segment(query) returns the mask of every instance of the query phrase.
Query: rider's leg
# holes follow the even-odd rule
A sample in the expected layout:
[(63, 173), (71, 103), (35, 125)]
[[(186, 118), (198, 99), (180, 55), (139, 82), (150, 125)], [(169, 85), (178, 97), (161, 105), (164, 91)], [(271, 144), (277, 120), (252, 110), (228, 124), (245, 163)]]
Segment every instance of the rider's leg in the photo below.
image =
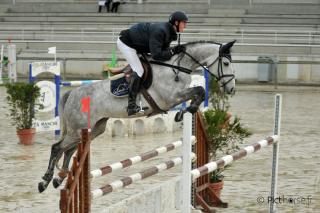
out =
[(125, 58), (130, 65), (133, 71), (133, 74), (129, 84), (128, 108), (128, 110), (127, 108), (128, 116), (132, 115), (140, 111), (141, 109), (136, 103), (136, 98), (140, 88), (141, 78), (143, 75), (144, 70), (141, 63), (139, 58), (135, 49), (129, 47), (125, 44), (119, 39), (118, 38), (117, 44), (118, 48)]
[(128, 116), (132, 115), (140, 111), (142, 109), (136, 103), (136, 98), (140, 88), (141, 79), (136, 72), (133, 72), (133, 73), (130, 80), (129, 86), (128, 103), (128, 109), (127, 107)]

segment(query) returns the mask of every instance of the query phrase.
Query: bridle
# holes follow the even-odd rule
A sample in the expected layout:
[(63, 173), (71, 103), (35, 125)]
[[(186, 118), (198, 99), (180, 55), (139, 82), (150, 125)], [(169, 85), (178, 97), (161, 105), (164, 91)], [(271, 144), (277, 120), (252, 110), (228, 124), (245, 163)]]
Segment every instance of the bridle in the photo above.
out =
[[(226, 85), (235, 78), (235, 75), (233, 74), (224, 74), (223, 70), (222, 61), (223, 57), (227, 58), (231, 63), (231, 57), (228, 57), (227, 54), (219, 54), (219, 55), (212, 63), (207, 66), (205, 66), (202, 64), (191, 55), (185, 51), (183, 51), (183, 53), (192, 59), (192, 60), (203, 68), (211, 74), (216, 80), (217, 81), (219, 81), (224, 78), (229, 78), (227, 81), (223, 82), (223, 84), (219, 86), (223, 87)], [(210, 67), (214, 65), (218, 60), (218, 70), (217, 75), (213, 74), (209, 69)], [(220, 43), (220, 49), (222, 45)], [(180, 61), (183, 57), (183, 56), (180, 59)]]
[[(227, 81), (220, 85), (220, 87), (224, 87), (226, 85), (235, 78), (235, 74), (224, 74), (223, 69), (222, 62), (223, 64), (222, 60), (225, 56), (231, 63), (231, 58), (230, 54), (224, 54), (226, 53), (219, 54), (219, 55), (212, 63), (207, 66), (205, 66), (202, 64), (186, 51), (183, 51), (181, 56), (178, 57), (178, 66), (159, 61), (150, 60), (149, 62), (152, 64), (155, 64), (168, 67), (171, 67), (176, 76), (174, 80), (179, 81), (178, 75), (179, 71), (190, 74), (193, 72), (189, 69), (184, 67), (179, 66), (181, 59), (186, 55), (190, 58), (196, 63), (207, 71), (218, 81), (225, 78), (229, 78)], [(213, 74), (209, 69), (210, 67), (214, 65), (218, 60), (218, 70), (217, 75)], [(220, 50), (223, 44), (216, 43), (220, 45)]]

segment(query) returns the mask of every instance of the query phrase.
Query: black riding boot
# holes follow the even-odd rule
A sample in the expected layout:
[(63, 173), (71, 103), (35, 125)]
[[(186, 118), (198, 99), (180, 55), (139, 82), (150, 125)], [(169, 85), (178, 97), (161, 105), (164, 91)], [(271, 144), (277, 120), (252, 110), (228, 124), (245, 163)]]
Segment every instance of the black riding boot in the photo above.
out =
[(140, 84), (141, 78), (136, 74), (138, 73), (134, 72), (133, 73), (130, 80), (129, 87), (128, 102), (128, 106), (127, 110), (128, 116), (134, 115), (135, 114), (141, 110), (141, 109), (136, 103), (136, 98), (140, 88)]

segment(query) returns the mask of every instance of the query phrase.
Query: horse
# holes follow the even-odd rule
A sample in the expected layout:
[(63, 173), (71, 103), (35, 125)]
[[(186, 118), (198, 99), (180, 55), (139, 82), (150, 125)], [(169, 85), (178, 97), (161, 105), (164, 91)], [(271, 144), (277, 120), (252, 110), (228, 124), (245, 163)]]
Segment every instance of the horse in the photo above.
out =
[[(205, 90), (202, 86), (190, 87), (191, 77), (190, 73), (199, 67), (207, 69), (212, 76), (217, 80), (221, 87), (221, 89), (230, 94), (235, 92), (235, 79), (230, 50), (235, 41), (224, 44), (207, 41), (199, 41), (183, 44), (186, 50), (172, 57), (169, 61), (158, 63), (155, 62), (151, 64), (153, 72), (153, 82), (147, 91), (163, 112), (168, 111), (175, 106), (187, 101), (191, 100), (190, 106), (176, 114), (176, 121), (182, 120), (183, 114), (187, 112), (194, 113), (198, 110), (199, 105), (205, 100)], [(38, 189), (40, 193), (44, 191), (52, 179), (55, 189), (59, 186), (67, 175), (70, 159), (75, 151), (80, 140), (80, 133), (82, 128), (87, 128), (88, 118), (88, 113), (81, 113), (81, 109), (80, 103), (83, 98), (90, 97), (91, 101), (90, 105), (91, 141), (105, 131), (106, 124), (109, 118), (128, 118), (126, 109), (127, 105), (127, 98), (121, 98), (113, 96), (109, 90), (110, 84), (110, 80), (106, 79), (89, 85), (85, 85), (66, 92), (60, 99), (60, 105), (62, 132), (61, 137), (58, 142), (52, 145), (48, 168), (38, 185)], [(152, 114), (153, 108), (151, 106), (142, 113), (138, 113), (129, 117), (142, 117)], [(57, 164), (64, 153), (64, 158), (61, 170)], [(60, 171), (58, 176), (53, 179), (55, 165)], [(148, 102), (141, 96), (142, 106), (148, 106)], [(147, 60), (151, 60), (150, 55)]]

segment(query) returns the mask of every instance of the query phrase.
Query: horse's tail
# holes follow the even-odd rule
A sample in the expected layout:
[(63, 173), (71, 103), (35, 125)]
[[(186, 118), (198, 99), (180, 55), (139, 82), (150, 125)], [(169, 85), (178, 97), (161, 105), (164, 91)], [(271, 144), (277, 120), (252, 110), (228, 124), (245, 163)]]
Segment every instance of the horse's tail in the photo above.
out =
[(60, 115), (60, 119), (61, 135), (60, 140), (63, 140), (66, 134), (67, 134), (66, 123), (65, 117), (64, 114), (64, 108), (68, 98), (71, 92), (71, 90), (70, 90), (63, 94), (63, 95), (60, 100), (59, 108), (59, 112), (61, 112)]
[[(64, 114), (64, 108), (68, 98), (71, 92), (71, 90), (70, 90), (63, 94), (64, 95), (60, 98), (59, 109), (60, 115), (59, 113), (60, 119), (60, 128), (61, 132), (60, 133), (61, 135), (59, 141), (63, 141), (67, 133), (66, 124), (66, 122)], [(63, 170), (59, 167), (58, 162), (59, 162), (58, 160), (55, 166), (59, 171)]]

